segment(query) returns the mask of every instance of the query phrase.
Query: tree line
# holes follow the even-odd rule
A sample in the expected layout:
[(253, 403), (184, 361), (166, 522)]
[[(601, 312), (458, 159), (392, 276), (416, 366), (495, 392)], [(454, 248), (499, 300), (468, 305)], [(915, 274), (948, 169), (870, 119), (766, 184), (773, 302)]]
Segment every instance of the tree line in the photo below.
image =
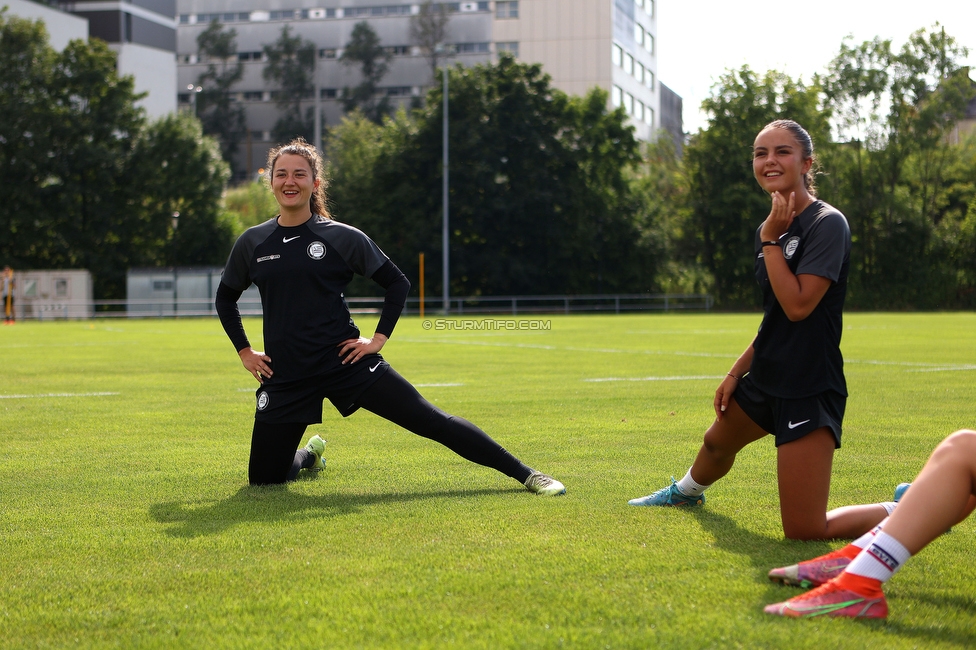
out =
[[(705, 103), (708, 126), (690, 137), (680, 159), (665, 135), (649, 145), (636, 140), (622, 108), (611, 109), (602, 89), (577, 98), (557, 91), (541, 68), (503, 55), (497, 63), (449, 68), (451, 295), (709, 292), (724, 309), (756, 308), (758, 301), (752, 267), (754, 232), (768, 212), (769, 202), (751, 176), (751, 141), (766, 122), (786, 116), (809, 129), (817, 146), (819, 195), (848, 215), (854, 239), (849, 305), (856, 308), (971, 308), (976, 298), (976, 139), (954, 139), (954, 128), (974, 100), (974, 84), (960, 63), (966, 51), (939, 28), (919, 31), (900, 47), (881, 39), (858, 44), (846, 41), (824, 72), (807, 82), (773, 71), (762, 73), (747, 68), (725, 71)], [(201, 121), (186, 112), (149, 123), (137, 107), (131, 78), (117, 76), (113, 53), (100, 41), (73, 42), (61, 54), (50, 49), (41, 23), (0, 15), (0, 167), (7, 182), (0, 184), (0, 263), (22, 268), (87, 268), (93, 273), (97, 298), (124, 297), (125, 271), (131, 267), (222, 265), (235, 236), (245, 227), (274, 216), (270, 192), (253, 183), (225, 192), (229, 171), (217, 140), (204, 136)], [(420, 106), (385, 116), (370, 115), (368, 107), (355, 107), (326, 133), (330, 209), (334, 216), (369, 233), (417, 285), (419, 252), (426, 253), (428, 269), (440, 269), (443, 101), (438, 83)], [(428, 293), (441, 290), (439, 272), (427, 273)], [(233, 70), (214, 58), (214, 79)], [(357, 291), (376, 290), (366, 281)]]
[[(819, 196), (845, 212), (851, 225), (853, 245), (848, 305), (858, 309), (965, 308), (976, 306), (976, 131), (967, 138), (955, 138), (957, 123), (976, 107), (976, 83), (959, 63), (968, 52), (938, 26), (916, 32), (900, 48), (882, 38), (858, 44), (845, 40), (825, 71), (807, 82), (775, 71), (760, 73), (745, 67), (723, 73), (704, 104), (708, 126), (690, 137), (679, 160), (667, 136), (648, 146), (637, 143), (621, 109), (607, 110), (606, 95), (596, 89), (584, 97), (568, 97), (552, 88), (541, 69), (504, 57), (494, 65), (450, 69), (451, 294), (597, 293), (602, 292), (710, 292), (724, 309), (756, 308), (760, 301), (753, 269), (755, 231), (769, 211), (769, 200), (752, 177), (751, 144), (762, 126), (776, 119), (791, 118), (808, 128), (817, 146)], [(433, 88), (424, 107), (377, 124), (354, 112), (328, 132), (333, 202), (337, 217), (377, 234), (389, 254), (415, 273), (417, 251), (425, 251), (432, 268), (439, 268), (441, 89)]]
[(142, 96), (134, 92), (132, 77), (118, 77), (115, 54), (99, 39), (73, 41), (60, 53), (50, 47), (43, 23), (10, 16), (0, 10), (0, 176), (0, 261), (16, 268), (54, 269), (83, 268), (92, 273), (96, 298), (124, 298), (126, 271), (132, 267), (183, 266), (222, 264), (238, 227), (221, 207), (221, 197), (230, 173), (215, 141), (202, 135), (200, 122), (188, 114), (174, 114), (150, 123), (134, 103)]

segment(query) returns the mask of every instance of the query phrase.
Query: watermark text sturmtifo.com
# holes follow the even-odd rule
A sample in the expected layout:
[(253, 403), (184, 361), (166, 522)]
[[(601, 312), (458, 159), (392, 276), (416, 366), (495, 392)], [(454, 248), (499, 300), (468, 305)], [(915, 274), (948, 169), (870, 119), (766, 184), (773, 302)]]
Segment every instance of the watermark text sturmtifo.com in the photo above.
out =
[(486, 318), (482, 319), (426, 319), (421, 322), (424, 330), (445, 331), (516, 331), (533, 330), (546, 331), (551, 329), (551, 321), (538, 319), (505, 319)]

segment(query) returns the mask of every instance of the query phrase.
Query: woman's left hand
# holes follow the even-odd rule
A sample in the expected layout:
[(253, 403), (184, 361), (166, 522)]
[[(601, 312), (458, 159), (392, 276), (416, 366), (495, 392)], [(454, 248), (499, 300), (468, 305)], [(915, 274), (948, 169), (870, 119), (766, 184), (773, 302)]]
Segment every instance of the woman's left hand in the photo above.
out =
[(385, 335), (379, 334), (374, 334), (373, 338), (366, 338), (362, 337), (351, 339), (347, 339), (336, 346), (340, 347), (339, 356), (342, 360), (342, 365), (355, 363), (361, 358), (366, 355), (378, 353), (382, 348), (388, 339)]
[(777, 241), (782, 235), (786, 233), (796, 214), (795, 209), (795, 193), (791, 192), (788, 198), (783, 196), (780, 192), (772, 192), (772, 209), (761, 227), (760, 236), (762, 241)]

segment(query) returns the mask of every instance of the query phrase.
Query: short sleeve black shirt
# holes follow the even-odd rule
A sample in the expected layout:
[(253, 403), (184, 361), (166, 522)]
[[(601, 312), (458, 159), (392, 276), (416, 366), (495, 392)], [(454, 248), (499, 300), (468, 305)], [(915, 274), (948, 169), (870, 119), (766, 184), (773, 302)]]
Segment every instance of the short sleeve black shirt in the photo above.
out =
[(314, 214), (306, 223), (292, 227), (279, 226), (276, 218), (249, 229), (237, 240), (224, 269), (222, 281), (234, 290), (245, 291), (253, 282), (260, 291), (263, 309), (263, 332), (265, 352), (271, 357), (276, 379), (287, 381), (305, 378), (316, 374), (339, 342), (359, 336), (359, 331), (352, 319), (343, 293), (355, 274), (371, 277), (388, 259), (375, 243), (358, 229)]
[(849, 225), (843, 214), (825, 202), (816, 200), (794, 219), (788, 231), (780, 239), (784, 256), (790, 269), (795, 275), (812, 274), (831, 280), (831, 285), (811, 314), (801, 321), (793, 322), (787, 318), (773, 291), (766, 271), (759, 228), (755, 239), (755, 273), (763, 294), (764, 317), (754, 344), (754, 353), (750, 374), (757, 386), (766, 393), (780, 398), (795, 398), (811, 396), (830, 390), (847, 395), (840, 344), (842, 332), (842, 312), (846, 296), (851, 244)]

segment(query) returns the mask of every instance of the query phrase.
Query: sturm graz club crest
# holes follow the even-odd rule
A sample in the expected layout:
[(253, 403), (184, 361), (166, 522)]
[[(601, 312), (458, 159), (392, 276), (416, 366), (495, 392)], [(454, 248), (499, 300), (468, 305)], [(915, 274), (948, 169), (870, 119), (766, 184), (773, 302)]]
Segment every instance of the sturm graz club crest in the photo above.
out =
[(262, 411), (266, 409), (269, 403), (270, 398), (267, 392), (261, 391), (257, 397), (257, 410)]
[(309, 257), (315, 260), (321, 260), (326, 254), (326, 249), (324, 243), (317, 241), (310, 244), (307, 249), (307, 253)]
[(783, 246), (783, 252), (785, 259), (791, 259), (795, 253), (800, 242), (800, 236), (793, 236), (787, 240)]

